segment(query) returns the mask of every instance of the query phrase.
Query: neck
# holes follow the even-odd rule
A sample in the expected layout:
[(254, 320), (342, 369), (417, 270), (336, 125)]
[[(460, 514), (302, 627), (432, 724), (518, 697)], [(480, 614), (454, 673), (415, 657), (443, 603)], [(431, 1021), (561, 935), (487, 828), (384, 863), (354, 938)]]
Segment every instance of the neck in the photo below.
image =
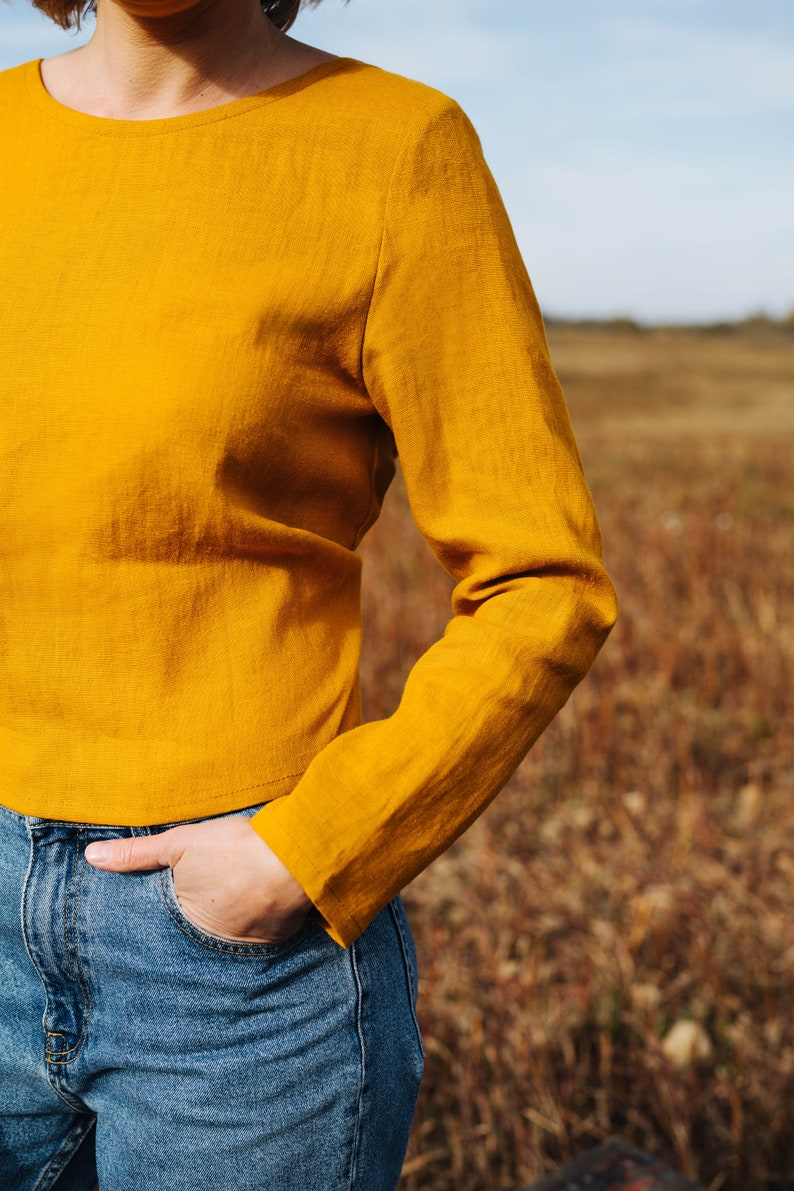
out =
[(163, 0), (98, 0), (96, 26), (93, 36), (85, 46), (73, 51), (85, 94), (91, 94), (92, 109), (112, 118), (149, 118), (197, 110), (266, 89), (301, 72), (289, 63), (296, 56), (291, 47), (304, 49), (280, 32), (264, 14), (259, 0), (201, 0), (182, 10), (162, 16)]

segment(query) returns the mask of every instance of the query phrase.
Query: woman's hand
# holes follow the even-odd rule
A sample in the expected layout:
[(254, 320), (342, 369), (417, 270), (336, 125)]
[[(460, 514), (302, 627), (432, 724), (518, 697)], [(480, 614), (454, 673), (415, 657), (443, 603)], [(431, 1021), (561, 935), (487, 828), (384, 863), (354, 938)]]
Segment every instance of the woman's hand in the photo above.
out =
[(120, 872), (157, 869), (172, 866), (177, 898), (186, 916), (198, 927), (223, 938), (243, 942), (280, 942), (300, 928), (313, 906), (300, 885), (243, 815), (182, 825), (152, 836), (121, 839), (89, 844), (85, 852), (86, 859), (97, 868)]

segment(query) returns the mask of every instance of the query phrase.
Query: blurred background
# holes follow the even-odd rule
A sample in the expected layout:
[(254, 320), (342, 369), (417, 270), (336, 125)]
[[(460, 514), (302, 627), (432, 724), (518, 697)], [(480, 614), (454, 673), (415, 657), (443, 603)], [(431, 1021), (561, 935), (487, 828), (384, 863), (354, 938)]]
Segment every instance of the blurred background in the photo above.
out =
[[(406, 891), (421, 967), (420, 1012), (427, 1048), (427, 1072), (402, 1185), (405, 1191), (491, 1191), (521, 1188), (616, 1132), (660, 1156), (712, 1191), (769, 1191), (794, 1187), (794, 769), (792, 765), (794, 322), (794, 9), (790, 0), (399, 0), (326, 0), (299, 17), (295, 37), (424, 81), (457, 98), (477, 127), (534, 282), (603, 528), (606, 560), (621, 599), (622, 617), (593, 669), (503, 792), (473, 828)], [(444, 630), (452, 585), (414, 528), (399, 475), (363, 548), (365, 637), (362, 675), (367, 719), (390, 714), (414, 659)], [(84, 43), (93, 27), (67, 34), (17, 0), (0, 6), (0, 69)]]

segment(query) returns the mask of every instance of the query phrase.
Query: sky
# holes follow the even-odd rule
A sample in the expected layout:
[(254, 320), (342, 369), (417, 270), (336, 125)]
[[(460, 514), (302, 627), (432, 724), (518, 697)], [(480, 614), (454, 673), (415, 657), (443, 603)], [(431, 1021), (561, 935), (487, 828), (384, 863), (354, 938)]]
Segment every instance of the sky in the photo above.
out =
[[(320, 7), (304, 11), (291, 33), (299, 39), (422, 81), (455, 98), (473, 119), (506, 206), (545, 315), (562, 317), (632, 317), (645, 322), (698, 322), (739, 318), (762, 310), (778, 317), (794, 311), (794, 0), (349, 0), (325, 0)], [(64, 32), (22, 0), (0, 4), (0, 70), (86, 43), (94, 28), (90, 17), (79, 34)]]

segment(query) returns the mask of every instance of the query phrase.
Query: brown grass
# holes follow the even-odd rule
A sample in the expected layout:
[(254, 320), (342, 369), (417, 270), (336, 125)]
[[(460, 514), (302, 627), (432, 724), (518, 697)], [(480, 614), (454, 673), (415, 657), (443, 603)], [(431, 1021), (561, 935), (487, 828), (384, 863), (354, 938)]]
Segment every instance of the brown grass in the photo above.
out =
[[(521, 1188), (616, 1131), (662, 1157), (713, 1191), (758, 1191), (794, 1187), (794, 779), (792, 775), (792, 654), (794, 650), (791, 453), (794, 436), (794, 343), (673, 332), (638, 334), (560, 327), (550, 337), (603, 525), (607, 561), (621, 597), (622, 618), (594, 668), (506, 789), (473, 828), (406, 891), (421, 967), (420, 1012), (428, 1051), (426, 1076), (400, 1191), (492, 1191)], [(448, 619), (450, 583), (410, 523), (403, 489), (397, 484), (365, 546), (365, 712), (369, 719), (387, 714), (396, 704), (407, 670)]]

